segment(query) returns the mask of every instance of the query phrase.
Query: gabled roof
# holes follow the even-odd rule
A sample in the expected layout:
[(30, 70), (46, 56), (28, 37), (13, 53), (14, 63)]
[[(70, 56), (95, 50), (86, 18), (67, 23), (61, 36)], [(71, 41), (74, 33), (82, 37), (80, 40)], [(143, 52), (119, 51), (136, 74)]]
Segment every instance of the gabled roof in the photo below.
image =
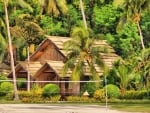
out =
[(1, 63), (0, 66), (0, 73), (6, 74), (6, 76), (9, 72), (10, 74), (11, 68), (11, 67), (4, 63)]
[(2, 63), (0, 65), (0, 70), (6, 69), (4, 70), (10, 70), (11, 69), (10, 66), (6, 65), (8, 64)]
[(58, 36), (60, 37), (56, 36), (46, 36), (46, 39), (41, 42), (41, 43), (36, 50), (30, 57), (31, 61), (33, 57), (34, 58), (36, 56), (41, 56), (45, 47), (46, 47), (51, 43), (53, 43), (55, 47), (60, 53), (61, 55), (62, 53), (62, 56), (66, 57), (65, 54), (64, 50), (63, 49), (63, 43), (67, 41), (67, 40), (71, 40), (70, 39), (69, 37), (62, 37)]
[[(19, 62), (18, 66), (17, 64), (15, 68), (16, 73), (19, 72), (20, 73), (24, 73), (28, 71), (29, 71), (30, 75), (33, 76), (34, 76), (34, 75), (37, 71), (38, 70), (40, 69), (42, 65), (41, 66), (40, 62), (31, 62), (27, 63), (29, 62), (25, 61), (23, 62)], [(9, 78), (12, 74), (12, 71), (9, 75)], [(29, 63), (29, 67), (28, 66)]]
[(68, 71), (65, 76), (62, 76), (62, 69), (64, 65), (63, 61), (54, 61), (48, 60), (50, 61), (46, 61), (46, 63), (36, 72), (34, 77), (38, 76), (38, 75), (42, 70), (43, 72), (44, 67), (49, 66), (50, 70), (53, 70), (48, 72), (53, 72), (60, 77), (70, 77), (72, 72), (73, 71)]
[[(63, 46), (64, 42), (69, 41), (67, 40), (71, 40), (72, 39), (68, 37), (52, 36), (45, 36), (47, 37), (39, 46), (36, 50), (35, 53), (30, 56), (31, 61), (33, 56), (34, 57), (37, 53), (39, 56), (42, 55), (42, 49), (44, 49), (50, 42), (53, 43), (56, 48), (63, 56), (67, 58), (67, 53), (64, 49)], [(103, 54), (101, 54), (104, 60), (105, 62), (106, 60), (106, 65), (107, 63), (109, 67), (110, 66), (113, 64), (111, 63), (115, 61), (118, 56), (119, 55), (115, 54), (115, 52), (112, 47), (107, 44), (106, 40), (99, 40), (94, 42), (95, 44), (95, 46), (102, 46), (102, 47), (104, 46), (108, 48), (109, 53)]]

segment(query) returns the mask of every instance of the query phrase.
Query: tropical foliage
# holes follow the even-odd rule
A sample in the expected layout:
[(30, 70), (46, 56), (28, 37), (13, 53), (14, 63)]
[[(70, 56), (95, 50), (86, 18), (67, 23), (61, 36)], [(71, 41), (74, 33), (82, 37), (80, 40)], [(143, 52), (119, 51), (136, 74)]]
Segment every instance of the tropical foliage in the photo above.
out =
[[(118, 86), (123, 94), (130, 89), (135, 90), (148, 89), (150, 86), (149, 82), (150, 72), (150, 42), (150, 19), (149, 21), (150, 15), (149, 9), (150, 7), (150, 0), (77, 0), (10, 0), (0, 0), (0, 63), (6, 63), (13, 67), (18, 61), (27, 59), (27, 51), (26, 47), (31, 45), (37, 47), (44, 38), (43, 34), (50, 35), (71, 37), (71, 40), (65, 43), (64, 46), (66, 50), (68, 55), (68, 59), (64, 67), (64, 74), (68, 69), (72, 69), (72, 80), (79, 80), (83, 77), (81, 76), (86, 73), (85, 70), (88, 70), (91, 75), (91, 80), (100, 80), (98, 73), (96, 72), (95, 65), (99, 67), (100, 69), (104, 69), (105, 65), (100, 58), (101, 57), (99, 53), (108, 51), (107, 49), (99, 47), (94, 47), (94, 41), (102, 39), (107, 41), (115, 50), (117, 54), (121, 57), (121, 61), (115, 62), (112, 68), (109, 72), (106, 77), (109, 84), (113, 84)], [(14, 90), (17, 91), (16, 87)]]

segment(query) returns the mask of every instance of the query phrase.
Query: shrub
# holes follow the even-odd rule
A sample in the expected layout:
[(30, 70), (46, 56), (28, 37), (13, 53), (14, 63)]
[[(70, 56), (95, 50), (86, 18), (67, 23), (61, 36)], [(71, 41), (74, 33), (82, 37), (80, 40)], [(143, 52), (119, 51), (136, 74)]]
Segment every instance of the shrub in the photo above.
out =
[(6, 94), (4, 98), (6, 100), (13, 100), (14, 98), (14, 93), (12, 92), (7, 94)]
[(20, 82), (17, 82), (17, 87), (20, 89), (25, 89), (26, 87), (26, 79), (24, 78), (18, 78), (17, 80)]
[(148, 98), (148, 92), (145, 90), (140, 91), (130, 90), (131, 91), (126, 91), (126, 93), (122, 96), (119, 98), (124, 99), (141, 99)]
[(42, 97), (41, 93), (37, 93), (30, 91), (32, 92), (24, 91), (19, 91), (18, 93), (21, 101), (24, 102), (28, 102), (33, 103), (42, 101)]
[(101, 100), (105, 99), (105, 93), (104, 89), (99, 89), (95, 91), (93, 96), (96, 100), (103, 101)]
[(84, 96), (68, 96), (67, 99), (67, 101), (72, 102), (95, 102), (95, 100), (91, 98)]
[(110, 84), (108, 85), (107, 85), (104, 87), (105, 91), (107, 87), (107, 94), (108, 98), (118, 98), (120, 95), (120, 90), (116, 85)]
[(59, 101), (61, 96), (60, 95), (56, 95), (56, 96), (51, 97), (50, 101), (53, 102), (58, 102)]
[(0, 84), (0, 96), (4, 96), (9, 93), (13, 91), (13, 84), (9, 82), (4, 82)]
[(0, 80), (7, 80), (8, 79), (6, 75), (4, 74), (0, 74)]
[(37, 84), (33, 84), (31, 91), (34, 93), (37, 93), (41, 95), (42, 93), (42, 88)]
[(59, 86), (55, 84), (48, 84), (46, 85), (45, 85), (43, 89), (42, 94), (44, 97), (48, 97), (53, 96), (59, 94), (60, 90)]

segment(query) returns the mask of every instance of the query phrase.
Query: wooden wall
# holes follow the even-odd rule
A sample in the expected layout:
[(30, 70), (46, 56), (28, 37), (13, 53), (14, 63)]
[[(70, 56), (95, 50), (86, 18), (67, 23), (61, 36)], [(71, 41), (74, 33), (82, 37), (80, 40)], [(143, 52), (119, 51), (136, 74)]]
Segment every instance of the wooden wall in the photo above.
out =
[(64, 57), (57, 49), (54, 45), (51, 44), (49, 45), (45, 48), (43, 50), (43, 55), (42, 53), (41, 58), (40, 56), (37, 60), (41, 62), (42, 63), (44, 63), (46, 59), (47, 60), (60, 61), (64, 61), (65, 58)]

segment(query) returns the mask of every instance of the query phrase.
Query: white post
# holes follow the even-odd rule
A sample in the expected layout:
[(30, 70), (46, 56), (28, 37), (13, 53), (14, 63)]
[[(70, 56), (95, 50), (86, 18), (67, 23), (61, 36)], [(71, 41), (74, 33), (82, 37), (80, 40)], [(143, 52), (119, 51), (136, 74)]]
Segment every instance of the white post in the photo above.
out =
[(29, 64), (30, 59), (29, 56), (29, 46), (28, 44), (27, 51), (27, 58), (28, 56), (27, 61), (27, 91), (30, 92), (30, 77)]
[(105, 77), (105, 88), (106, 86), (105, 90), (105, 94), (106, 98), (105, 96), (106, 100), (106, 111), (108, 107), (108, 103), (107, 96), (108, 98), (107, 89), (107, 80), (106, 75), (104, 75)]

